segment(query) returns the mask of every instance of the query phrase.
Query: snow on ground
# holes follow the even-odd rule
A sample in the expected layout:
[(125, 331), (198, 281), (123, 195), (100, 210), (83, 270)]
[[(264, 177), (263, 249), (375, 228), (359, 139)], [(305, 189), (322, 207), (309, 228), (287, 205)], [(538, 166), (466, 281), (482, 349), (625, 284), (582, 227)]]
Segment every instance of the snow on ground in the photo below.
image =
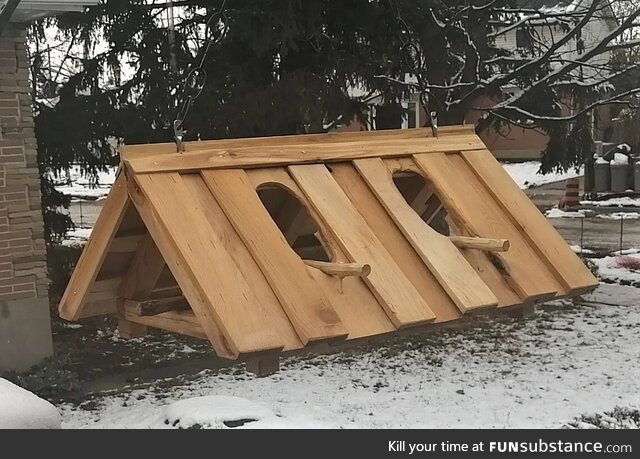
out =
[(105, 171), (98, 173), (97, 180), (93, 181), (86, 175), (82, 173), (80, 166), (75, 165), (71, 168), (68, 175), (66, 174), (53, 178), (57, 190), (62, 193), (69, 196), (93, 199), (106, 197), (111, 186), (115, 182), (117, 167), (110, 167)]
[[(594, 258), (590, 260), (598, 266), (598, 277), (605, 282), (615, 283), (640, 287), (640, 254), (632, 250), (621, 254), (616, 254), (599, 258)], [(640, 289), (637, 296), (640, 298)]]
[(582, 429), (640, 429), (640, 410), (626, 407), (617, 407), (612, 411), (601, 413), (589, 414), (583, 415), (571, 422), (564, 427)]
[[(558, 428), (586, 413), (611, 411), (615, 406), (640, 407), (640, 395), (636, 383), (640, 378), (640, 296), (637, 288), (603, 284), (579, 306), (558, 301), (539, 307), (535, 317), (524, 320), (496, 320), (463, 329), (457, 328), (437, 333), (425, 333), (401, 337), (366, 348), (327, 355), (288, 358), (283, 361), (280, 373), (260, 378), (245, 373), (238, 367), (219, 370), (207, 370), (192, 376), (162, 380), (96, 396), (85, 409), (71, 404), (60, 405), (64, 428), (138, 428), (155, 427), (166, 418), (167, 406), (179, 400), (212, 395), (240, 397), (269, 410), (283, 423), (300, 427), (391, 428)], [(197, 413), (197, 419), (210, 419), (211, 414)], [(246, 428), (272, 418), (238, 427)], [(218, 409), (213, 402), (212, 413)]]
[(640, 207), (640, 197), (633, 197), (626, 196), (622, 197), (611, 198), (605, 200), (591, 201), (589, 200), (581, 201), (581, 205), (585, 206), (608, 207)]
[(582, 169), (577, 172), (573, 169), (563, 173), (557, 173), (555, 172), (543, 175), (538, 173), (540, 168), (540, 161), (529, 161), (518, 163), (503, 163), (502, 166), (519, 186), (523, 189), (563, 180), (583, 175)]
[(152, 427), (159, 428), (163, 427), (184, 428), (234, 428), (238, 427), (265, 428), (288, 428), (293, 427), (280, 420), (271, 410), (257, 403), (239, 397), (219, 396), (203, 396), (177, 401), (163, 407), (159, 424)]
[(87, 241), (92, 231), (92, 228), (76, 228), (75, 230), (71, 230), (67, 231), (65, 240), (61, 243), (64, 245), (71, 245), (82, 244)]
[(615, 212), (617, 213), (605, 214), (597, 214), (597, 218), (617, 220), (622, 220), (620, 219), (629, 220), (640, 219), (640, 213), (634, 212)]
[(22, 429), (26, 428), (39, 429), (61, 428), (61, 417), (57, 410), (51, 403), (20, 387), (0, 377), (0, 429)]
[(585, 218), (585, 211), (581, 210), (575, 211), (565, 211), (555, 207), (550, 209), (545, 212), (545, 216), (548, 218)]

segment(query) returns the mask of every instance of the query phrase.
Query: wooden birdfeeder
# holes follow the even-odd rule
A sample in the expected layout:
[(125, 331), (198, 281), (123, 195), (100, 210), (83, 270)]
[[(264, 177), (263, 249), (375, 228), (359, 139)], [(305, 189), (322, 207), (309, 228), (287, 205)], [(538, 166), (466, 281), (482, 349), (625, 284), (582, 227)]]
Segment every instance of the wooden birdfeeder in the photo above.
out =
[(217, 356), (248, 360), (254, 372), (275, 370), (279, 353), (390, 333), (401, 329), (456, 320), (471, 312), (529, 306), (538, 301), (578, 295), (598, 285), (593, 275), (498, 163), (470, 127), (448, 127), (436, 139), (420, 129), (187, 142), (183, 153), (176, 153), (174, 144), (128, 146), (122, 149), (123, 164), (59, 306), (60, 316), (71, 321), (93, 316), (117, 313), (121, 337), (140, 337), (149, 326), (209, 340)]

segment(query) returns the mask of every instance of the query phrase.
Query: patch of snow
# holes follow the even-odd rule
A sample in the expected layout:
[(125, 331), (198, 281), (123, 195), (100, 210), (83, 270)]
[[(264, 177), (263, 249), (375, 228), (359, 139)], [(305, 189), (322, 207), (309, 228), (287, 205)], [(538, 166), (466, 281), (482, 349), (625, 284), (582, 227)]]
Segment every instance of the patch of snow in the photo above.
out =
[(107, 171), (102, 171), (97, 174), (97, 180), (92, 182), (90, 178), (82, 173), (80, 166), (75, 165), (71, 168), (68, 175), (62, 176), (52, 177), (56, 190), (66, 195), (81, 198), (97, 199), (106, 197), (116, 177), (117, 167), (110, 167)]
[(592, 250), (587, 248), (581, 247), (578, 245), (570, 245), (571, 249), (576, 253), (581, 254), (591, 254), (596, 253)]
[(605, 412), (616, 406), (639, 406), (640, 398), (635, 381), (640, 379), (637, 342), (640, 319), (639, 289), (603, 283), (595, 292), (584, 295), (585, 302), (578, 306), (558, 301), (539, 307), (535, 316), (524, 320), (493, 321), (485, 326), (411, 335), (351, 351), (283, 359), (280, 373), (259, 378), (243, 373), (238, 367), (204, 371), (196, 375), (166, 379), (95, 396), (96, 403), (87, 408), (73, 404), (60, 404), (64, 428), (139, 428), (163, 426), (164, 405), (183, 399), (218, 394), (246, 398), (264, 406), (277, 415), (242, 427), (250, 428), (281, 422), (298, 427), (320, 426), (338, 428), (558, 428), (584, 413)]
[(601, 207), (640, 207), (640, 197), (623, 196), (623, 197), (610, 198), (610, 199), (594, 201), (587, 200), (585, 201), (581, 201), (581, 205), (585, 205)]
[(629, 160), (628, 156), (622, 153), (615, 153), (614, 158), (612, 159), (610, 164), (615, 165), (628, 165), (628, 160)]
[(591, 260), (598, 268), (598, 277), (604, 281), (628, 285), (632, 285), (640, 287), (640, 270), (626, 268), (620, 263), (636, 260), (640, 266), (640, 254), (623, 254), (621, 255), (614, 255), (601, 258), (592, 258)]
[(76, 229), (68, 231), (63, 242), (64, 245), (68, 245), (81, 244), (88, 240), (93, 228), (76, 228)]
[(241, 427), (247, 424), (277, 417), (272, 411), (258, 403), (242, 398), (229, 396), (211, 395), (200, 397), (190, 398), (178, 401), (165, 406), (162, 411), (161, 422), (166, 426), (177, 428), (214, 428), (219, 429)]
[(548, 218), (585, 218), (585, 213), (583, 210), (573, 211), (564, 211), (556, 207), (554, 207), (545, 212), (545, 216)]
[(609, 164), (609, 161), (608, 161), (604, 158), (600, 156), (600, 157), (596, 155), (597, 156), (593, 156), (596, 158), (595, 163), (596, 164)]
[(568, 423), (565, 428), (587, 429), (640, 429), (640, 410), (632, 407), (615, 407), (613, 411), (608, 412), (583, 415), (573, 421)]
[(0, 429), (57, 429), (61, 427), (61, 418), (60, 414), (54, 405), (30, 392), (0, 377)]
[(636, 219), (640, 219), (640, 213), (634, 212), (615, 212), (617, 213), (605, 214), (599, 214), (595, 217), (603, 219), (620, 220), (622, 219), (627, 220)]
[(542, 175), (538, 173), (541, 165), (539, 161), (530, 161), (518, 163), (502, 163), (503, 168), (507, 171), (514, 181), (523, 189), (539, 186), (544, 184), (556, 182), (583, 175), (582, 169), (576, 173), (575, 168), (563, 173), (558, 173), (554, 172)]

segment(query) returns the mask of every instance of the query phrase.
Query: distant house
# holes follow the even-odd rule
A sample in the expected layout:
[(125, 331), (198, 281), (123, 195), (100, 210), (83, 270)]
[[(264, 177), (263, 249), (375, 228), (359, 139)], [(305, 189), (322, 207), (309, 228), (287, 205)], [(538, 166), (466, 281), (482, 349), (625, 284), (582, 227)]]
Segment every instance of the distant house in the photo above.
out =
[[(511, 126), (496, 132), (492, 129), (479, 133), (482, 139), (496, 156), (502, 159), (529, 159), (538, 158), (545, 149), (549, 138), (541, 131)], [(576, 58), (597, 44), (603, 36), (614, 29), (617, 25), (613, 12), (609, 6), (595, 14), (591, 21), (584, 27), (580, 36), (571, 40), (559, 50), (568, 59)], [(425, 125), (427, 115), (420, 109), (418, 94), (414, 94), (402, 104), (407, 111), (407, 115), (399, 126), (386, 121), (394, 117), (385, 117), (385, 107), (376, 106), (376, 99), (372, 99), (368, 127), (355, 123), (342, 127), (341, 130), (349, 130), (391, 128), (411, 128)], [(517, 54), (520, 49), (524, 53), (533, 38), (527, 29), (520, 27), (513, 27), (513, 24), (506, 23), (497, 29), (505, 32), (496, 36), (495, 45)], [(519, 9), (553, 13), (568, 14), (578, 6), (582, 9), (590, 7), (591, 0), (574, 0), (564, 1), (542, 0), (517, 0)], [(555, 23), (548, 19), (544, 24), (531, 21), (531, 28), (538, 40), (549, 43), (556, 41), (567, 33), (559, 22)], [(603, 122), (609, 119), (607, 107), (603, 107), (596, 111), (592, 121), (595, 137), (599, 139), (599, 135), (604, 129)], [(464, 119), (465, 124), (476, 124), (483, 114), (482, 110), (469, 110)], [(485, 97), (478, 97), (471, 105), (480, 108), (493, 106), (495, 100)], [(596, 64), (608, 62), (610, 56), (606, 53), (589, 62)], [(506, 94), (519, 92), (518, 87), (503, 87)]]
[(43, 220), (41, 210), (40, 179), (37, 162), (36, 141), (32, 108), (32, 99), (26, 41), (26, 27), (28, 22), (40, 18), (70, 11), (81, 11), (86, 5), (97, 4), (98, 0), (10, 0), (0, 3), (0, 118), (0, 369), (25, 369), (53, 353), (48, 298), (48, 285)]

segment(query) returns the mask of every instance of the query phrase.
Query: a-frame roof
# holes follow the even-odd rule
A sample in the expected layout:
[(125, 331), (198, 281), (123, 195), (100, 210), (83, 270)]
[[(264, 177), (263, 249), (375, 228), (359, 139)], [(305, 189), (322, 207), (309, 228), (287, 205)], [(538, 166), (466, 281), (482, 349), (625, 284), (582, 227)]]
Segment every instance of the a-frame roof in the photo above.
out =
[[(71, 320), (103, 314), (118, 314), (121, 324), (146, 325), (209, 339), (218, 355), (229, 358), (266, 352), (295, 350), (318, 343), (386, 334), (404, 328), (455, 320), (472, 311), (512, 307), (546, 299), (581, 294), (598, 283), (578, 257), (496, 161), (469, 127), (440, 128), (440, 137), (433, 138), (422, 129), (225, 140), (187, 143), (185, 153), (176, 153), (174, 144), (131, 146), (122, 151), (123, 165), (58, 308), (62, 317)], [(328, 255), (329, 261), (305, 260), (315, 244)], [(433, 225), (434, 220), (449, 222), (446, 232)], [(308, 214), (312, 225), (300, 217)]]

